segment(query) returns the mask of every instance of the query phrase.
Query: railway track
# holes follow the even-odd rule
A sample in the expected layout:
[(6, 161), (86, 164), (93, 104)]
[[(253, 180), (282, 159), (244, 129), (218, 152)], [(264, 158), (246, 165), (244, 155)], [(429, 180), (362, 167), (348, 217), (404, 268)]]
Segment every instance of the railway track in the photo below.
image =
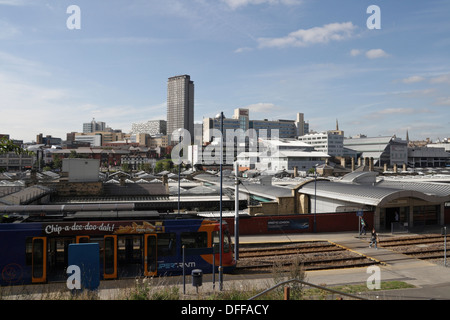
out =
[(417, 259), (432, 260), (443, 259), (445, 254), (444, 236), (437, 234), (428, 234), (430, 235), (409, 236), (390, 238), (380, 241), (379, 246), (382, 247), (387, 248), (393, 251), (417, 258)]
[(239, 254), (240, 258), (249, 258), (270, 255), (277, 255), (296, 254), (320, 252), (345, 251), (345, 249), (334, 245), (330, 243), (322, 243), (316, 244), (314, 243), (310, 245), (308, 244), (287, 245), (283, 246), (276, 246), (268, 248), (256, 248), (240, 249)]
[(444, 236), (438, 235), (425, 235), (421, 236), (406, 236), (383, 239), (380, 242), (380, 246), (385, 247), (396, 247), (404, 245), (430, 244), (435, 243), (443, 243), (444, 241)]
[[(304, 270), (320, 270), (344, 268), (361, 267), (377, 264), (380, 262), (326, 241), (312, 241), (308, 242), (302, 242), (278, 244), (261, 244), (257, 246), (241, 246), (239, 253), (239, 259), (236, 270), (239, 273), (261, 273), (272, 272), (276, 269), (287, 270), (293, 266), (298, 265), (303, 265)], [(443, 259), (445, 253), (444, 248), (444, 236), (437, 234), (397, 236), (382, 238), (378, 246), (419, 259), (434, 260)]]
[(317, 242), (303, 242), (286, 244), (266, 245), (256, 248), (241, 248), (239, 252), (239, 261), (236, 270), (239, 273), (258, 273), (271, 272), (276, 270), (280, 271), (287, 270), (297, 265), (302, 265), (305, 270), (317, 270), (332, 269), (354, 267), (361, 267), (376, 264), (377, 262), (357, 253), (349, 251), (337, 245), (324, 241)]

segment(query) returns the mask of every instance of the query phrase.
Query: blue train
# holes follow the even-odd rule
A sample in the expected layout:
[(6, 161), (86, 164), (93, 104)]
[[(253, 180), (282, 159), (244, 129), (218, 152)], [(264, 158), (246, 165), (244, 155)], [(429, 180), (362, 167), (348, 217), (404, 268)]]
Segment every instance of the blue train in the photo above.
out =
[[(183, 272), (183, 249), (202, 248), (210, 248), (207, 254), (197, 253), (186, 254), (184, 264), (186, 273), (196, 269), (202, 269), (204, 273), (212, 272), (213, 263), (219, 265), (220, 223), (212, 219), (162, 219), (160, 220), (148, 220), (70, 221), (7, 223), (0, 224), (0, 285), (15, 285), (63, 281), (67, 279), (68, 255), (68, 245), (75, 243), (99, 243), (100, 279), (115, 279), (144, 276), (177, 275)], [(222, 264), (224, 272), (232, 272), (236, 265), (227, 224), (224, 222), (222, 226)], [(184, 252), (197, 252), (194, 250), (185, 250)]]

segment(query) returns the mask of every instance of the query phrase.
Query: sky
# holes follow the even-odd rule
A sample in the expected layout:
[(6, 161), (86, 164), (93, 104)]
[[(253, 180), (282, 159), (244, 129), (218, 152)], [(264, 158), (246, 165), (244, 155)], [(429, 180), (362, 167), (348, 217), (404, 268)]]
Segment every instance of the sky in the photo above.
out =
[[(0, 133), (25, 142), (35, 141), (38, 133), (66, 139), (67, 132), (82, 132), (82, 124), (94, 120), (105, 122), (111, 128), (129, 132), (132, 124), (166, 118), (167, 78), (188, 73), (195, 84), (195, 122), (223, 111), (226, 117), (231, 117), (235, 108), (249, 108), (251, 119), (295, 119), (298, 112), (302, 112), (311, 129), (319, 132), (335, 129), (337, 120), (346, 137), (362, 134), (369, 136), (395, 135), (405, 140), (407, 131), (411, 140), (450, 138), (450, 2), (445, 0), (369, 0), (69, 0), (0, 0)], [(378, 10), (369, 10), (373, 4)]]

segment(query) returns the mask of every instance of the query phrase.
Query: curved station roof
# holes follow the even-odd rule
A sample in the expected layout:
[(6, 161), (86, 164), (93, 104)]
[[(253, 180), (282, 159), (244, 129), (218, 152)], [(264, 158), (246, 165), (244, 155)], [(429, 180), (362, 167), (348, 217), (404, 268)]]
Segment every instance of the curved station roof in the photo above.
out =
[(429, 202), (445, 202), (450, 201), (450, 184), (440, 183), (430, 183), (390, 180), (384, 180), (376, 181), (376, 173), (372, 172), (354, 172), (345, 176), (339, 181), (333, 181), (318, 179), (315, 184), (315, 179), (309, 181), (299, 188), (299, 193), (310, 195), (316, 195), (319, 197), (351, 202), (361, 204), (382, 207), (397, 199), (404, 198), (417, 198)]

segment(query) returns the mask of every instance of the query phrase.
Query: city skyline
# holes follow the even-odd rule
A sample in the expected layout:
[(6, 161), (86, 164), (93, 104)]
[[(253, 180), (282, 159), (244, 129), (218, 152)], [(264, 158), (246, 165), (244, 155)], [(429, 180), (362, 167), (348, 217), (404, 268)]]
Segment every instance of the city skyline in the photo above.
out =
[[(64, 1), (0, 0), (0, 133), (29, 143), (40, 133), (64, 138), (67, 132), (81, 131), (81, 124), (95, 117), (128, 133), (132, 124), (161, 119), (166, 120), (167, 100), (167, 78), (188, 73), (195, 82), (195, 123), (223, 111), (226, 117), (231, 117), (235, 108), (248, 108), (256, 119), (295, 119), (296, 113), (302, 112), (314, 131), (333, 130), (337, 119), (346, 137), (361, 134), (372, 136), (396, 135), (405, 139), (407, 131), (411, 140), (442, 139), (450, 136), (450, 62), (448, 58), (450, 43), (450, 3), (443, 1), (410, 1), (406, 4), (388, 1), (236, 0), (207, 1), (203, 0), (131, 1)], [(378, 5), (380, 29), (370, 29), (372, 13), (368, 10), (371, 5)], [(69, 9), (73, 4), (79, 8), (79, 16)], [(69, 27), (79, 17), (79, 29)]]

